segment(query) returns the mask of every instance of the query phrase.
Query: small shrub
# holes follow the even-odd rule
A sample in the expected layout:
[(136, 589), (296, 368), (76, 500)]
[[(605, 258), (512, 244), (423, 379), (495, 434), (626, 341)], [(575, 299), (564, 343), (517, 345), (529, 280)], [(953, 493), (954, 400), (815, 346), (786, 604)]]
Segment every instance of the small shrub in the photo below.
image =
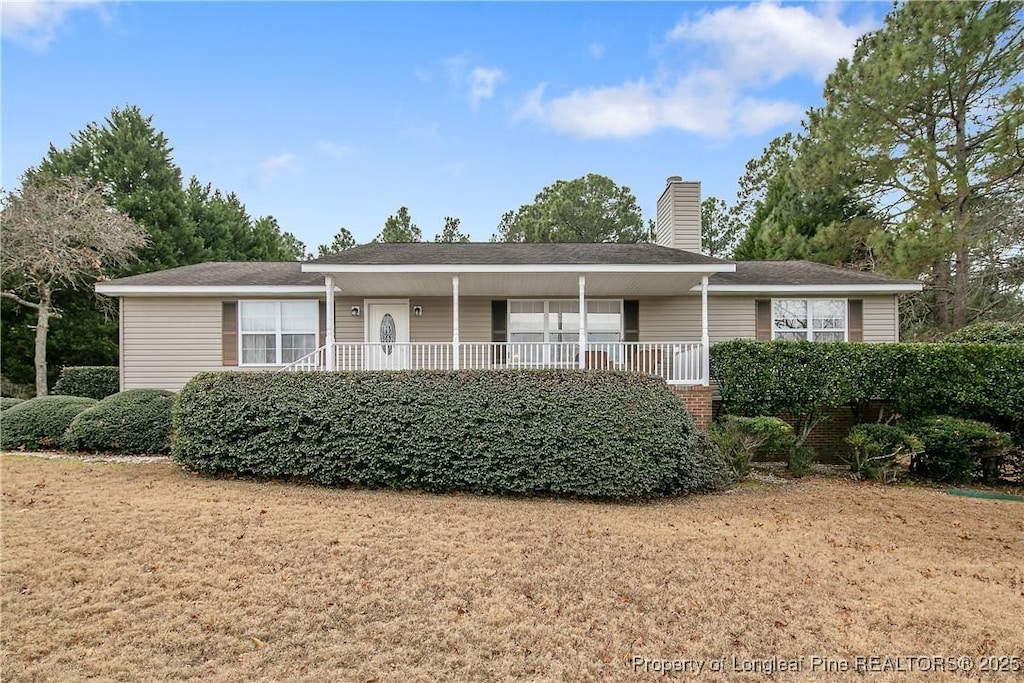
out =
[(801, 477), (807, 474), (810, 470), (817, 457), (817, 453), (815, 449), (802, 443), (797, 440), (791, 445), (787, 451), (787, 468), (794, 477)]
[(918, 437), (908, 434), (898, 427), (884, 424), (863, 424), (853, 427), (845, 440), (850, 456), (847, 461), (852, 472), (860, 477), (893, 482), (898, 465), (902, 463), (908, 464), (924, 447)]
[(6, 397), (2, 397), (0, 400), (0, 411), (6, 410), (6, 409), (23, 402), (23, 399), (14, 398)]
[(727, 415), (709, 429), (708, 436), (718, 446), (736, 477), (744, 477), (749, 473), (751, 462), (757, 457), (761, 457), (770, 452), (788, 449), (792, 445), (793, 433), (792, 427), (781, 419), (766, 416), (746, 417)]
[(993, 481), (998, 477), (1004, 455), (1011, 449), (1012, 441), (1008, 434), (995, 430), (989, 425), (981, 422), (948, 416), (935, 416), (915, 420), (906, 425), (906, 429), (921, 439), (923, 450), (911, 460), (911, 471), (939, 482), (962, 484), (975, 480)]
[(549, 371), (422, 371), (333, 373), (228, 372), (199, 374), (182, 389), (173, 409), (173, 456), (188, 468), (209, 473), (228, 471), (267, 477), (298, 476), (328, 485), (357, 484), (374, 487), (417, 488), (434, 491), (460, 490), (487, 493), (546, 493), (613, 498), (643, 497), (717, 488), (729, 477), (721, 457), (710, 442), (700, 437), (688, 412), (661, 379), (628, 372)]
[(998, 322), (979, 322), (964, 327), (946, 336), (942, 341), (948, 343), (1024, 343), (1024, 323)]
[(118, 393), (119, 389), (119, 368), (112, 366), (68, 366), (62, 368), (60, 376), (54, 387), (53, 394), (77, 396), (99, 399)]
[(108, 452), (124, 454), (165, 454), (170, 452), (171, 414), (174, 393), (169, 391), (145, 389), (136, 389), (115, 394), (104, 399), (77, 415), (70, 424), (60, 443), (67, 450)]
[(58, 446), (62, 436), (74, 418), (80, 413), (96, 403), (96, 399), (68, 396), (49, 396), (30, 399), (3, 411), (0, 429), (0, 447), (7, 449), (27, 449), (54, 448)]

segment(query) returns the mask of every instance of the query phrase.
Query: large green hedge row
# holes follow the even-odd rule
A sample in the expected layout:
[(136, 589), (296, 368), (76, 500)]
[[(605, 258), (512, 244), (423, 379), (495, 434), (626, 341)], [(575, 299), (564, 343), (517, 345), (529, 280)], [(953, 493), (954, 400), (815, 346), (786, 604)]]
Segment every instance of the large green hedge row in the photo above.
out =
[(224, 372), (199, 374), (184, 387), (174, 408), (174, 457), (190, 469), (209, 473), (228, 471), (267, 477), (297, 476), (332, 485), (353, 483), (374, 487), (417, 488), (434, 491), (459, 490), (492, 493), (548, 493), (617, 498), (645, 497), (676, 492), (713, 489), (727, 482), (727, 467), (718, 453), (696, 429), (688, 412), (660, 379), (629, 373), (573, 371), (485, 371), (451, 372), (407, 371), (395, 372), (337, 373)]
[(946, 336), (941, 341), (951, 343), (1024, 343), (1024, 322), (1013, 323), (1009, 322), (979, 322), (964, 327)]
[(117, 393), (119, 389), (119, 368), (114, 366), (68, 366), (61, 369), (60, 376), (53, 390), (53, 394), (94, 398), (98, 400)]
[(0, 420), (0, 449), (39, 449), (56, 448), (68, 427), (77, 415), (97, 403), (95, 399), (70, 396), (45, 396), (24, 401), (3, 411)]
[(60, 445), (67, 450), (116, 453), (133, 455), (146, 454), (165, 454), (170, 452), (171, 408), (175, 394), (169, 391), (148, 389), (134, 389), (109, 396), (78, 414), (70, 424), (60, 440)]
[(726, 413), (752, 416), (788, 413), (800, 416), (805, 429), (826, 409), (844, 406), (860, 409), (871, 399), (886, 400), (893, 410), (908, 417), (943, 414), (984, 421), (1019, 436), (1024, 434), (1024, 344), (972, 343), (907, 344), (899, 343), (863, 344), (796, 342), (769, 342), (737, 340), (720, 343), (711, 348), (711, 377), (718, 385)]

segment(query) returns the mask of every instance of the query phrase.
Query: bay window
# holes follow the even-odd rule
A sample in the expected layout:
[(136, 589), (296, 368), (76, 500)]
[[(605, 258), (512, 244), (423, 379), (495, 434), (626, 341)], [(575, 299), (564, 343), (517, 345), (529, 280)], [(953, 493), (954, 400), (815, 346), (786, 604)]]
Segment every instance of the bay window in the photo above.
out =
[(845, 341), (847, 337), (847, 301), (843, 299), (774, 299), (772, 303), (772, 340), (803, 340), (823, 342), (832, 341)]
[(241, 301), (239, 305), (241, 365), (281, 365), (291, 363), (315, 351), (317, 347), (319, 307), (317, 301)]

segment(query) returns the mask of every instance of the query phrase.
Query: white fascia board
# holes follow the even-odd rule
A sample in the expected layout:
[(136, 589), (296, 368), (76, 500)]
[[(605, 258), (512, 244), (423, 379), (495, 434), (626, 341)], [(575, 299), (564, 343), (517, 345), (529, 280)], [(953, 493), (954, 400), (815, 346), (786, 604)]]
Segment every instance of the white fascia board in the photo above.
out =
[(114, 283), (99, 283), (94, 287), (98, 293), (113, 296), (171, 296), (180, 295), (211, 296), (228, 294), (233, 295), (271, 295), (294, 294), (323, 294), (325, 290), (324, 286), (279, 286), (263, 285), (241, 286), (205, 286), (199, 285), (177, 286), (143, 285), (121, 285)]
[(301, 266), (302, 272), (343, 273), (442, 273), (446, 274), (459, 273), (520, 273), (527, 274), (550, 273), (652, 273), (704, 273), (735, 272), (737, 265), (730, 263), (723, 264), (504, 264), (500, 265), (456, 264), (386, 265), (344, 264), (305, 264)]
[[(849, 284), (815, 285), (747, 285), (709, 284), (708, 291), (714, 293), (758, 293), (762, 294), (785, 293), (891, 293), (917, 292), (923, 290), (923, 285), (914, 283), (879, 284)], [(698, 293), (701, 287), (697, 286), (690, 290)]]

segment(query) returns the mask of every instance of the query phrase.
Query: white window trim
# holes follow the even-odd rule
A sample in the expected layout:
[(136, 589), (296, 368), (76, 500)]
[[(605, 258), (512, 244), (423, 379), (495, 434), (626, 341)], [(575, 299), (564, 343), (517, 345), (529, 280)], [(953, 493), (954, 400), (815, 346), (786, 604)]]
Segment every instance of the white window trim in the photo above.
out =
[[(799, 330), (776, 330), (775, 301), (804, 301), (807, 305), (807, 327), (805, 331), (805, 341), (814, 341), (812, 332), (843, 332), (843, 341), (849, 341), (849, 300), (845, 298), (825, 297), (804, 298), (800, 297), (771, 298), (771, 339), (776, 340), (776, 331), (795, 332)], [(819, 329), (814, 328), (812, 316), (812, 303), (816, 301), (842, 301), (844, 308), (844, 326), (841, 330), (837, 328)]]
[[(577, 302), (578, 299), (557, 298), (549, 299), (531, 298), (533, 299), (508, 299), (506, 309), (506, 332), (509, 343), (511, 343), (511, 337), (513, 333), (511, 325), (511, 306), (512, 302), (523, 303), (530, 303), (543, 302), (545, 326), (543, 343), (549, 343), (551, 331), (546, 328), (546, 324), (550, 312), (549, 307), (550, 302)], [(620, 325), (619, 332), (621, 342), (624, 337), (624, 300), (608, 298), (586, 298), (586, 303), (593, 301), (618, 301)], [(588, 336), (591, 331), (588, 324), (587, 329)], [(612, 343), (610, 342), (593, 342), (597, 343)], [(531, 343), (529, 342), (515, 342), (519, 343)], [(537, 333), (533, 331), (527, 333)]]
[[(318, 299), (253, 299), (251, 300), (239, 300), (237, 308), (237, 333), (238, 367), (282, 367), (288, 364), (281, 362), (282, 346), (281, 311), (281, 304), (286, 302), (291, 303), (305, 302), (317, 304), (317, 328), (314, 332), (314, 348), (319, 348), (320, 342), (319, 338), (320, 334), (319, 323), (320, 312)], [(275, 336), (275, 349), (276, 359), (280, 362), (272, 363), (244, 363), (244, 356), (242, 338), (244, 334), (269, 334), (269, 332), (251, 333), (243, 333), (242, 326), (242, 310), (245, 303), (274, 303), (278, 305)]]

